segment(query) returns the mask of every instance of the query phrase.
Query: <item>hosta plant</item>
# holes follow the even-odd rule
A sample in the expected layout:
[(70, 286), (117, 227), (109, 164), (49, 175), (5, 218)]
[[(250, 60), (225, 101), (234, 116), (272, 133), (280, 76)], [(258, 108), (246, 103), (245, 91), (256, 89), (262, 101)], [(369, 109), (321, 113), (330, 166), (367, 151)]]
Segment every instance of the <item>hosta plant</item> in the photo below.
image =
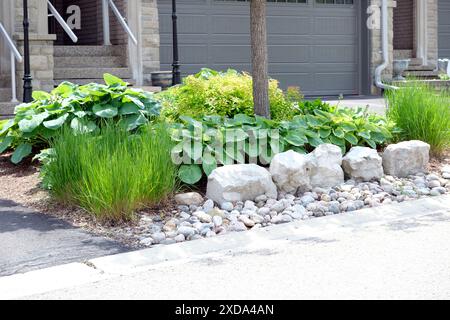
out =
[(19, 163), (25, 157), (31, 154), (34, 149), (40, 150), (47, 147), (51, 138), (58, 134), (60, 128), (67, 124), (76, 133), (87, 133), (97, 131), (102, 123), (112, 119), (128, 131), (132, 131), (141, 126), (146, 124), (154, 117), (159, 115), (159, 103), (153, 98), (153, 94), (141, 90), (128, 87), (128, 83), (110, 74), (104, 74), (105, 84), (92, 83), (84, 85), (78, 85), (67, 82), (62, 83), (50, 93), (39, 91), (33, 92), (33, 102), (26, 104), (22, 104), (16, 107), (14, 118), (3, 124), (0, 130), (0, 153), (9, 148), (15, 150), (10, 160), (14, 163)]
[(367, 113), (365, 109), (352, 110), (348, 109), (340, 109), (328, 112), (317, 109), (310, 113), (295, 116), (291, 121), (277, 121), (240, 114), (232, 118), (216, 116), (206, 116), (200, 121), (185, 116), (181, 117), (182, 122), (172, 125), (172, 138), (177, 144), (172, 152), (172, 159), (180, 165), (179, 176), (182, 181), (189, 184), (195, 184), (201, 179), (204, 173), (208, 175), (219, 165), (238, 163), (255, 163), (268, 164), (274, 155), (291, 149), (301, 153), (308, 153), (321, 144), (330, 143), (339, 146), (344, 154), (351, 146), (368, 146), (375, 148), (382, 146), (392, 137), (391, 133), (393, 126), (389, 123), (383, 117)]

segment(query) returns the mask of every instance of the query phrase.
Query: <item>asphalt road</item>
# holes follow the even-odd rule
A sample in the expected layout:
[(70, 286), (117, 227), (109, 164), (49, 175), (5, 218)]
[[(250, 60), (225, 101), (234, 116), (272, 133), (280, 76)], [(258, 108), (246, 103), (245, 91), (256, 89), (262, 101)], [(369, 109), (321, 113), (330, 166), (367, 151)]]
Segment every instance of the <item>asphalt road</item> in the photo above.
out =
[(0, 199), (0, 276), (5, 276), (77, 261), (81, 262), (87, 259), (124, 252), (128, 249), (117, 243), (98, 236), (93, 235), (72, 226), (66, 222), (19, 206), (13, 202)]
[(288, 237), (277, 240), (270, 240), (268, 231), (266, 240), (258, 238), (257, 244), (250, 249), (235, 249), (203, 255), (196, 258), (156, 264), (138, 272), (107, 278), (91, 283), (31, 296), (34, 299), (308, 299), (450, 299), (450, 209), (407, 219), (351, 228), (340, 226), (337, 220), (322, 220), (322, 228), (333, 221), (336, 227), (334, 232), (308, 238)]

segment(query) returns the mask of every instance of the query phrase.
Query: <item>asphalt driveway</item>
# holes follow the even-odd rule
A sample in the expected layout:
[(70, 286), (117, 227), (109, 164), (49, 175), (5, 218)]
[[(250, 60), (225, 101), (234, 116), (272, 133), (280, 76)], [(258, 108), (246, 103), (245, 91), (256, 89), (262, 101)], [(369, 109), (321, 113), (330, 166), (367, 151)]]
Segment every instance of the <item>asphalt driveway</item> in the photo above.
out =
[(72, 262), (81, 262), (92, 258), (119, 253), (127, 251), (126, 247), (114, 241), (95, 235), (74, 227), (65, 221), (24, 208), (11, 201), (0, 199), (0, 276), (5, 276)]

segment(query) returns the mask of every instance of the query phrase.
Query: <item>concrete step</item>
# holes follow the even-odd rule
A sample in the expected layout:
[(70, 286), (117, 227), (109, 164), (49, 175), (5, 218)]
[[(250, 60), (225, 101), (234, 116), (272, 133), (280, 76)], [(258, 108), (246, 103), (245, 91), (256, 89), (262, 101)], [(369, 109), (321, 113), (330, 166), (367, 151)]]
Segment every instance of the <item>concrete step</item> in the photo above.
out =
[(410, 61), (409, 65), (412, 66), (419, 66), (423, 65), (423, 59), (421, 58), (411, 58)]
[(132, 74), (129, 68), (54, 68), (54, 79), (57, 80), (82, 79), (102, 79), (104, 73), (109, 73), (123, 79), (130, 79)]
[(450, 90), (450, 80), (430, 79), (424, 79), (420, 80), (414, 80), (398, 81), (394, 81), (393, 84), (396, 85), (406, 86), (410, 85), (412, 86), (418, 83), (426, 84), (440, 91), (445, 90)]
[(411, 65), (405, 70), (408, 71), (434, 71), (435, 69), (435, 67), (434, 66), (426, 65), (421, 65), (411, 66)]
[(409, 77), (423, 79), (439, 79), (439, 73), (436, 71), (405, 71), (404, 74), (405, 77)]
[(162, 88), (157, 86), (133, 86), (133, 88), (141, 89), (148, 92), (152, 92), (156, 93), (157, 92), (161, 92)]
[[(91, 83), (97, 83), (104, 84), (103, 78), (97, 78), (77, 79), (70, 79), (66, 78), (68, 79), (63, 79), (55, 80), (55, 87), (64, 81), (66, 81), (79, 85), (83, 85)], [(133, 86), (135, 83), (134, 79), (127, 78), (123, 78), (123, 80), (129, 83)]]
[(89, 57), (96, 56), (121, 56), (125, 55), (126, 51), (126, 46), (120, 45), (113, 45), (111, 46), (54, 46), (54, 56), (57, 57), (69, 57), (67, 56), (76, 57), (85, 56)]
[(11, 89), (9, 88), (0, 88), (0, 101), (9, 101), (11, 98)]
[(12, 117), (14, 114), (14, 110), (15, 106), (19, 104), (19, 103), (4, 102), (0, 102), (0, 117)]
[(75, 57), (69, 56), (64, 57), (55, 57), (54, 60), (55, 68), (66, 68), (75, 67), (79, 68), (88, 67), (111, 68), (124, 67), (128, 66), (125, 58), (121, 56), (79, 56)]

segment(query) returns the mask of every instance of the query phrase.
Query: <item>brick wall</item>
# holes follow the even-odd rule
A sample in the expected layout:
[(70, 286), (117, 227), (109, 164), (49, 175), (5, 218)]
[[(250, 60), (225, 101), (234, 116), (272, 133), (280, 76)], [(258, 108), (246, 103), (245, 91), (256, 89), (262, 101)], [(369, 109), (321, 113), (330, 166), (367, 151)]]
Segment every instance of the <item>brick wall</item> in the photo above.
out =
[[(79, 40), (75, 45), (103, 45), (102, 4), (102, 0), (51, 0), (55, 7), (65, 20), (69, 17), (66, 13), (67, 7), (71, 5), (78, 5), (81, 10), (81, 30), (74, 30), (74, 33), (78, 36)], [(127, 44), (127, 36), (110, 8), (110, 33), (111, 43), (115, 45)], [(49, 20), (50, 24), (50, 32), (57, 35), (56, 45), (72, 45), (73, 43), (59, 24), (52, 18)], [(114, 2), (123, 16), (126, 17), (126, 0), (115, 0)]]
[(394, 36), (393, 41), (394, 50), (412, 50), (414, 46), (414, 0), (397, 0), (397, 6), (394, 10)]

